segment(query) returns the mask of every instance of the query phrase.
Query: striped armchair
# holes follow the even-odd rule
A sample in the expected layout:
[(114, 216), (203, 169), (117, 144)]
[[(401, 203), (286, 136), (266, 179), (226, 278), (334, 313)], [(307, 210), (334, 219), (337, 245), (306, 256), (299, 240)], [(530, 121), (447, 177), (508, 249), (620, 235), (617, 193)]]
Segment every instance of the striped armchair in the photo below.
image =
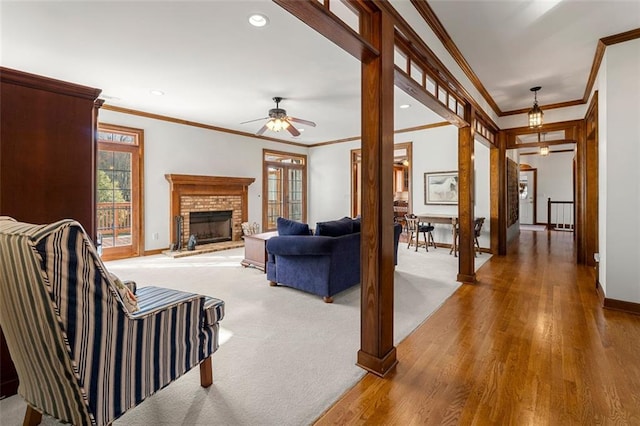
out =
[(218, 348), (219, 321), (224, 317), (224, 301), (195, 294), (154, 287), (142, 287), (137, 290), (138, 310), (132, 313), (128, 310), (120, 293), (82, 227), (75, 221), (65, 220), (49, 225), (36, 225), (21, 223), (7, 217), (0, 217), (0, 323), (19, 377), (19, 393), (28, 403), (24, 424), (38, 424), (43, 413), (75, 425), (102, 425), (110, 423), (154, 393), (199, 364), (201, 385), (206, 388), (212, 384), (211, 356)]

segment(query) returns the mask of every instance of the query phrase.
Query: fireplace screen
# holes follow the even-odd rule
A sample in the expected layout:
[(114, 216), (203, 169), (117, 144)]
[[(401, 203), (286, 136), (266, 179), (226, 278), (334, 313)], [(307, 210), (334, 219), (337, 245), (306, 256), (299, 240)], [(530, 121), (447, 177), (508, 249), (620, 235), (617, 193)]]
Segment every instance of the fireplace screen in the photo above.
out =
[(194, 212), (189, 212), (189, 233), (196, 236), (197, 244), (211, 243), (232, 240), (232, 210), (216, 211)]

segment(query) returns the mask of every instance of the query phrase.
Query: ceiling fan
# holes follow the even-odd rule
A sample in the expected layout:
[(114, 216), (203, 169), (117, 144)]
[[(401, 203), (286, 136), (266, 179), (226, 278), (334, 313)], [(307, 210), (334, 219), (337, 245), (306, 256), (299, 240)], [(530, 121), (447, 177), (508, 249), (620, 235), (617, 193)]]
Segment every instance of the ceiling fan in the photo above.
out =
[(245, 124), (265, 119), (269, 119), (256, 133), (256, 135), (262, 135), (267, 130), (271, 130), (275, 132), (278, 132), (285, 129), (294, 136), (299, 136), (300, 134), (299, 130), (293, 126), (292, 122), (303, 124), (308, 126), (315, 127), (316, 125), (314, 122), (293, 117), (287, 115), (286, 110), (279, 108), (279, 103), (284, 99), (281, 97), (274, 97), (273, 100), (276, 104), (276, 108), (269, 109), (268, 117), (265, 117), (240, 123), (241, 124)]

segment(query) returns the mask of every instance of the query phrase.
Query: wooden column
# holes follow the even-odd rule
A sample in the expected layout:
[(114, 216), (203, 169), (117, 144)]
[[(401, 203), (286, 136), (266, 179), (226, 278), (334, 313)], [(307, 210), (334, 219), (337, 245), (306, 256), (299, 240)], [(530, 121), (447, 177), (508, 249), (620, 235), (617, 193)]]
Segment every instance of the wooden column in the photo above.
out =
[(506, 231), (506, 221), (506, 132), (500, 131), (497, 136), (497, 147), (490, 150), (490, 180), (491, 228), (491, 250), (493, 254), (506, 255), (507, 244)]
[(458, 190), (458, 206), (459, 272), (456, 280), (466, 283), (475, 283), (474, 226), (474, 193), (475, 189), (474, 178), (474, 109), (467, 104), (465, 117), (470, 125), (458, 129), (458, 171), (459, 175)]
[(393, 300), (394, 258), (393, 229), (393, 137), (394, 125), (393, 112), (394, 72), (394, 25), (390, 17), (384, 12), (379, 11), (373, 14), (370, 25), (363, 29), (372, 45), (379, 48), (380, 55), (362, 63), (362, 205), (361, 256), (361, 348), (358, 353), (357, 365), (379, 376), (387, 374), (397, 364), (396, 349), (393, 344)]

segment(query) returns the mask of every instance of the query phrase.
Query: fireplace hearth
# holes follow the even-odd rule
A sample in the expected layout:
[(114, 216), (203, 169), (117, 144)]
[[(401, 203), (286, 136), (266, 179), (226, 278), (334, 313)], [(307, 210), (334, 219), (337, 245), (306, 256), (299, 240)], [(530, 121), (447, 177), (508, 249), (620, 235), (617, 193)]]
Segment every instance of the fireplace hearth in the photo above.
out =
[(233, 210), (225, 210), (223, 211), (193, 211), (189, 213), (189, 224), (190, 234), (195, 236), (197, 244), (213, 243), (232, 240), (232, 220)]

